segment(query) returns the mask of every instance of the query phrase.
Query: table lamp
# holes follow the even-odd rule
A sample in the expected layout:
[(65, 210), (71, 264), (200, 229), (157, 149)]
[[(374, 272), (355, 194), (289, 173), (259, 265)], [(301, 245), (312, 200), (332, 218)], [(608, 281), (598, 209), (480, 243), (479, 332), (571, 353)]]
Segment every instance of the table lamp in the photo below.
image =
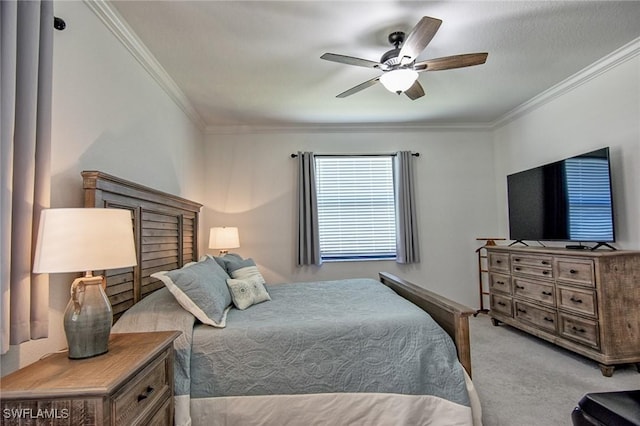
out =
[(73, 281), (71, 288), (71, 297), (64, 314), (64, 328), (68, 345), (68, 357), (74, 359), (88, 358), (108, 352), (108, 341), (113, 319), (111, 306), (103, 288), (107, 282), (103, 276), (92, 276), (92, 271), (128, 267), (137, 265), (131, 211), (122, 209), (82, 208), (44, 209), (41, 214), (33, 268), (33, 273), (64, 273), (85, 271), (85, 275)]
[(240, 247), (238, 229), (237, 227), (212, 227), (210, 229), (209, 248), (214, 249), (220, 249), (220, 255), (228, 254), (228, 249)]

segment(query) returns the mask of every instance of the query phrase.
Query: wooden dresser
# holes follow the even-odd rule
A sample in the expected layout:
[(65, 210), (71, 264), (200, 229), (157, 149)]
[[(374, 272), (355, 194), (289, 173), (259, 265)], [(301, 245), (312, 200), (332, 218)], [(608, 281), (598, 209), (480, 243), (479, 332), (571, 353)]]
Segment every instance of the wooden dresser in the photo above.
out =
[(640, 251), (608, 251), (570, 250), (562, 248), (543, 248), (494, 246), (487, 247), (491, 317), (495, 326), (503, 322), (560, 346), (597, 361), (604, 376), (612, 376), (616, 364), (637, 363), (640, 369)]
[(173, 424), (173, 342), (181, 333), (172, 331), (163, 332), (111, 334), (108, 353), (91, 358), (78, 360), (69, 359), (66, 352), (53, 354), (2, 378), (0, 392), (0, 413), (3, 425), (169, 425)]

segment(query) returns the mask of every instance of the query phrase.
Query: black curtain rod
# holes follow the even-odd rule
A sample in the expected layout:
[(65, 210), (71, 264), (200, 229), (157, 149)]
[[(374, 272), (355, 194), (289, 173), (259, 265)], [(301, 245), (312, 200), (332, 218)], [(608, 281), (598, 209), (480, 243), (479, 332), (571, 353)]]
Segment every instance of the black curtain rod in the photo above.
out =
[[(394, 154), (317, 154), (314, 156), (323, 157), (366, 157), (389, 156), (396, 156), (395, 152)], [(415, 157), (419, 157), (421, 153), (412, 153), (411, 155)], [(290, 158), (294, 158), (298, 157), (298, 155), (294, 153), (292, 153)]]

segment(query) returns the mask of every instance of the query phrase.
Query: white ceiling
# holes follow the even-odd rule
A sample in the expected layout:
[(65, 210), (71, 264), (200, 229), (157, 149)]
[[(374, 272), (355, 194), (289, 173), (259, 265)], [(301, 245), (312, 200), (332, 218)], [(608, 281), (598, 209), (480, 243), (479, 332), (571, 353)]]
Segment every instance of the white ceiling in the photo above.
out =
[[(640, 1), (267, 1), (111, 1), (113, 5), (188, 98), (207, 126), (289, 126), (335, 124), (393, 124), (408, 123), (418, 125), (455, 123), (474, 124), (492, 123), (513, 109), (640, 36)], [(319, 58), (325, 51), (378, 61), (381, 55), (392, 47), (387, 40), (389, 32), (401, 30), (408, 33), (423, 15), (443, 19), (441, 27), (418, 60), (475, 52), (489, 52), (486, 64), (468, 68), (420, 73), (419, 79), (427, 95), (414, 101), (388, 92), (379, 84), (340, 100), (336, 95), (379, 74), (376, 70), (324, 61)]]

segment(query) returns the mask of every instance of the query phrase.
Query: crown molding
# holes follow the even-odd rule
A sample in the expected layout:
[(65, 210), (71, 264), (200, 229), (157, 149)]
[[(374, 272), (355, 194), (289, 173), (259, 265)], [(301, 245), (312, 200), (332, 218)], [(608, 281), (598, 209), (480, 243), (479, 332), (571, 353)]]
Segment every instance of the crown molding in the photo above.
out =
[(490, 124), (491, 128), (495, 129), (503, 126), (569, 92), (640, 54), (640, 37), (639, 37), (585, 68), (515, 108)]
[(490, 124), (482, 123), (436, 123), (430, 124), (408, 123), (315, 123), (313, 124), (287, 125), (231, 125), (209, 126), (205, 129), (205, 134), (216, 134), (220, 135), (229, 134), (285, 134), (302, 133), (306, 134), (319, 133), (365, 133), (369, 132), (384, 133), (418, 132), (423, 131), (484, 131), (492, 129)]
[(206, 126), (202, 118), (195, 109), (192, 104), (184, 93), (157, 60), (126, 22), (110, 3), (106, 0), (83, 0), (87, 6), (104, 24), (116, 37), (169, 96), (184, 112), (201, 131), (205, 130)]

